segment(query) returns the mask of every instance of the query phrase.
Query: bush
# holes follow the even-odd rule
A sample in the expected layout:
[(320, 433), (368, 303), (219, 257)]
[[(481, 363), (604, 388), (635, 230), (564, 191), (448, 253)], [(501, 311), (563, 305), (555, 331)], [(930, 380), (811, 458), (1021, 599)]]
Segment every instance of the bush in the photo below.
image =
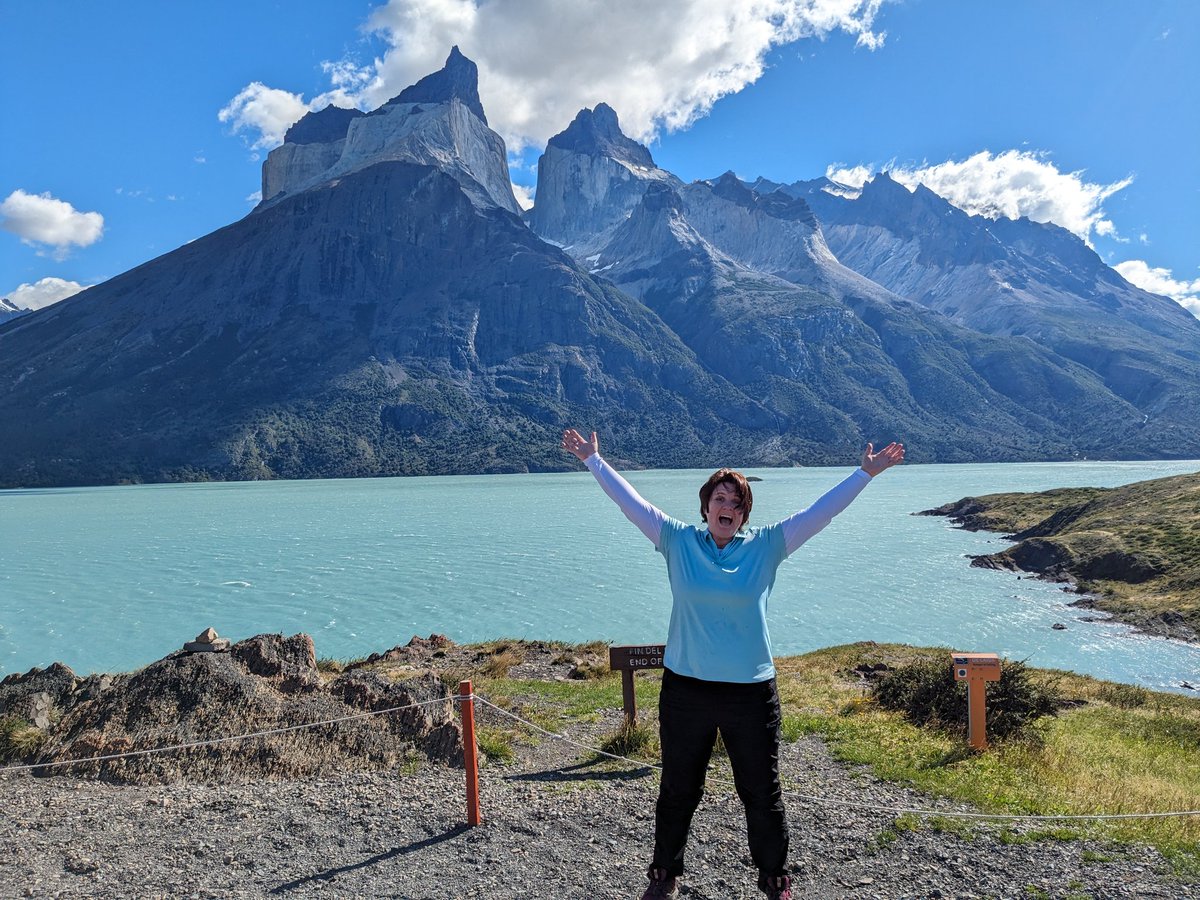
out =
[(625, 757), (654, 755), (657, 751), (657, 738), (653, 728), (641, 723), (631, 723), (624, 719), (617, 731), (609, 735), (602, 743), (600, 749), (607, 753)]
[(47, 736), (42, 730), (15, 716), (6, 716), (0, 719), (0, 762), (8, 762), (32, 757), (45, 741)]
[[(956, 681), (949, 660), (926, 658), (889, 671), (873, 686), (873, 698), (884, 708), (901, 712), (914, 724), (934, 727), (965, 734), (968, 724), (967, 688), (965, 682)], [(1023, 663), (1001, 660), (1001, 680), (987, 684), (987, 732), (990, 738), (999, 739), (1023, 736), (1034, 721), (1046, 715), (1054, 715), (1064, 702), (1059, 691), (1052, 683), (1038, 682)]]

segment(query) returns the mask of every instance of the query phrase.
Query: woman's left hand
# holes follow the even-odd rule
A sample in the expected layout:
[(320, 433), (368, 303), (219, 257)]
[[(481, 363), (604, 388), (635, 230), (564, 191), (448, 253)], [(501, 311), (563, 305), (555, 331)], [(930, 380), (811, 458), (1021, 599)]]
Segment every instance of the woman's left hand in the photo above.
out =
[(887, 469), (904, 461), (904, 445), (893, 441), (877, 453), (873, 452), (873, 444), (868, 443), (862, 458), (861, 466), (870, 476), (874, 477)]

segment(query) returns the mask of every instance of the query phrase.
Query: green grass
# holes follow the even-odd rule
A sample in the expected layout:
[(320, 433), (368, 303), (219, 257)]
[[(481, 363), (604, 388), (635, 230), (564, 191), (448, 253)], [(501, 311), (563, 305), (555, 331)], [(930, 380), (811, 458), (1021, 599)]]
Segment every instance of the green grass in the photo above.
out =
[[(1065, 696), (1081, 705), (1037, 722), (1035, 738), (994, 744), (987, 752), (972, 752), (962, 742), (936, 730), (916, 726), (861, 699), (862, 689), (848, 677), (858, 663), (884, 661), (893, 666), (915, 657), (950, 652), (888, 645), (849, 645), (784, 660), (785, 736), (812, 733), (823, 736), (836, 757), (848, 763), (868, 766), (878, 778), (909, 785), (935, 795), (968, 801), (988, 812), (1027, 815), (1116, 813), (1200, 809), (1200, 702), (1177, 695), (1155, 693), (1061, 672), (1044, 673), (1056, 679)], [(1171, 858), (1180, 874), (1200, 876), (1200, 816), (1170, 819), (1120, 820), (1102, 823), (1051, 822), (1019, 839), (1069, 839), (1084, 836), (1151, 843)]]
[(482, 726), (476, 728), (476, 743), (479, 750), (488, 760), (500, 763), (509, 763), (515, 758), (515, 736), (513, 731), (509, 729)]
[[(559, 682), (509, 679), (482, 679), (476, 685), (476, 690), (498, 705), (511, 707), (518, 704), (524, 710), (523, 717), (548, 730), (558, 731), (571, 722), (593, 722), (599, 720), (599, 710), (607, 708), (622, 708), (623, 701), (620, 674), (612, 673), (607, 677)], [(640, 722), (652, 718), (657, 705), (659, 678), (642, 676), (634, 679)]]

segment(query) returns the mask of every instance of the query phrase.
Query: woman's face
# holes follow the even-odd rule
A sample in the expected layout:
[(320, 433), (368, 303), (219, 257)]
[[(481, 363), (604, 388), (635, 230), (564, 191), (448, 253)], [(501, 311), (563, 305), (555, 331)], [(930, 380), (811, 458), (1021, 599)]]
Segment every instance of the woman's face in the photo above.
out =
[(715, 487), (711, 495), (706, 512), (708, 529), (720, 547), (732, 539), (743, 524), (742, 498), (736, 487), (728, 483), (722, 482)]

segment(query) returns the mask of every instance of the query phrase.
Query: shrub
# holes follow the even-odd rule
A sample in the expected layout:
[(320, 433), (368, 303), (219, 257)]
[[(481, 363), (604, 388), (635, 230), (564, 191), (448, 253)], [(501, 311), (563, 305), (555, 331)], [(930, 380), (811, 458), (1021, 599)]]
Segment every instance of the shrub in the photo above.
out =
[[(902, 712), (914, 724), (942, 728), (950, 731), (965, 733), (968, 725), (967, 693), (966, 683), (956, 681), (949, 660), (925, 658), (891, 670), (873, 686), (873, 695), (881, 707)], [(990, 738), (1001, 739), (1026, 735), (1028, 727), (1040, 717), (1055, 714), (1063, 702), (1060, 692), (1053, 683), (1037, 681), (1023, 663), (1001, 660), (1001, 680), (987, 684), (987, 731)]]
[(507, 647), (499, 650), (487, 659), (481, 668), (481, 673), (484, 677), (493, 678), (502, 678), (506, 676), (510, 668), (523, 662), (525, 656), (516, 649)]
[(605, 678), (612, 672), (607, 661), (599, 661), (595, 662), (584, 660), (575, 665), (570, 674), (570, 678), (578, 680), (596, 680)]
[(45, 741), (47, 736), (42, 730), (15, 716), (6, 716), (0, 719), (0, 761), (6, 762), (31, 757)]
[(1097, 692), (1097, 699), (1106, 702), (1115, 707), (1125, 709), (1130, 709), (1142, 707), (1148, 704), (1151, 698), (1150, 692), (1146, 689), (1139, 686), (1113, 683), (1104, 683)]
[(621, 726), (601, 743), (600, 749), (607, 753), (623, 756), (639, 755), (640, 756), (653, 755), (656, 750), (656, 737), (654, 729), (644, 724), (636, 723), (631, 723), (627, 720), (623, 720)]

